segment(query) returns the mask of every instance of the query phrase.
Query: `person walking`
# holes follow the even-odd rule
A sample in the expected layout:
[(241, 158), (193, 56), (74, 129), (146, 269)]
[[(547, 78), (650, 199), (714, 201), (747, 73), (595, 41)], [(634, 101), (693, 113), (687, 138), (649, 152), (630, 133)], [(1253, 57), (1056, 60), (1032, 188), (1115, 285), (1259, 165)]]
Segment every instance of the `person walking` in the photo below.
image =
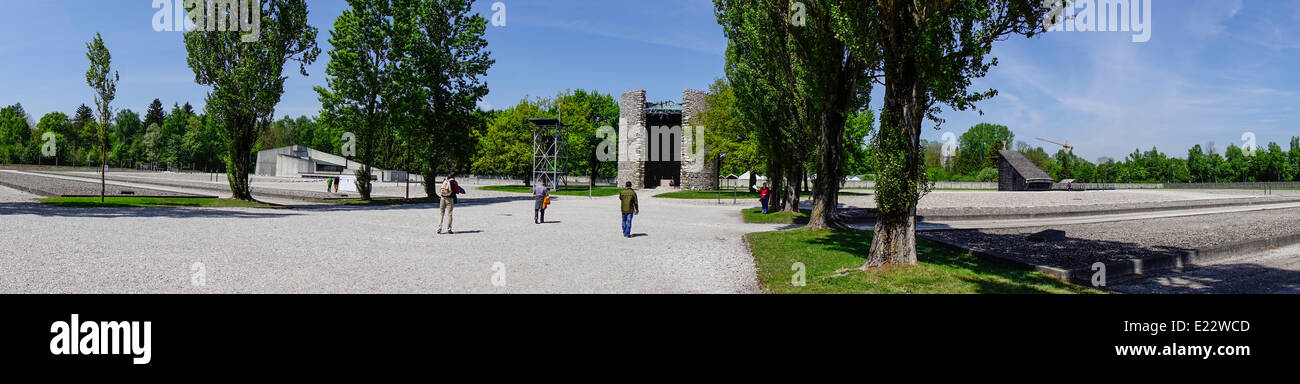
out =
[(452, 227), (454, 206), (458, 199), (458, 195), (466, 193), (464, 189), (460, 187), (456, 179), (457, 174), (453, 172), (448, 177), (440, 186), (438, 192), (440, 196), (440, 220), (437, 231), (438, 235), (443, 233), (444, 223), (446, 224), (446, 230), (448, 234), (454, 234)]
[(539, 182), (533, 187), (532, 192), (535, 198), (535, 205), (534, 220), (535, 224), (540, 224), (545, 223), (545, 213), (549, 200), (549, 195), (550, 189), (546, 186), (544, 182)]
[(762, 206), (762, 214), (768, 214), (769, 208), (770, 194), (770, 190), (767, 184), (765, 182), (759, 191), (759, 199)]
[(334, 177), (333, 179), (332, 177), (333, 183), (333, 188), (335, 193), (339, 193), (339, 187), (341, 183), (341, 178), (339, 177)]
[(631, 230), (632, 222), (634, 215), (639, 215), (639, 208), (636, 191), (632, 187), (632, 182), (626, 182), (625, 187), (619, 194), (621, 202), (622, 224), (623, 234), (625, 238), (632, 238)]
[(328, 179), (327, 177), (327, 193), (332, 192), (334, 184), (334, 179), (333, 177), (329, 177)]

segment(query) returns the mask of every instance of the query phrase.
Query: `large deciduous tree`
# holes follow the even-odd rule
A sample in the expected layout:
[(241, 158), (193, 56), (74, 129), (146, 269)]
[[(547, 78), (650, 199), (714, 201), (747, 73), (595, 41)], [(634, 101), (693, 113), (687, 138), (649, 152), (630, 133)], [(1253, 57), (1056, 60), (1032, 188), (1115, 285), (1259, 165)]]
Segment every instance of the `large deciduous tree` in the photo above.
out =
[(919, 139), (923, 121), (927, 119), (940, 124), (941, 104), (957, 110), (972, 109), (976, 102), (995, 96), (996, 90), (970, 91), (972, 79), (983, 77), (997, 61), (988, 57), (995, 42), (1012, 35), (1032, 36), (1043, 29), (1047, 6), (1039, 0), (877, 0), (867, 2), (872, 11), (847, 16), (844, 22), (863, 26), (850, 46), (868, 45), (865, 49), (879, 49), (884, 80), (884, 104), (874, 150), (879, 170), (876, 195), (878, 215), (872, 247), (865, 267), (916, 263), (915, 216), (918, 200), (927, 188)]
[(735, 90), (726, 79), (718, 79), (710, 86), (706, 100), (709, 108), (696, 116), (697, 121), (690, 123), (706, 127), (706, 144), (712, 151), (710, 157), (726, 154), (722, 159), (721, 173), (749, 173), (748, 188), (752, 193), (756, 188), (757, 175), (763, 168), (766, 161), (765, 152), (761, 150), (755, 126), (741, 115), (737, 102)]
[[(248, 181), (254, 165), (252, 149), (255, 143), (272, 121), (275, 107), (280, 101), (287, 78), (282, 72), (287, 62), (298, 62), (301, 75), (307, 76), (306, 67), (315, 61), (320, 52), (316, 44), (317, 28), (308, 25), (306, 0), (260, 0), (251, 5), (261, 10), (239, 15), (243, 18), (260, 16), (260, 31), (255, 41), (244, 42), (242, 34), (237, 32), (195, 30), (185, 33), (184, 39), (188, 53), (187, 62), (195, 74), (197, 83), (213, 87), (207, 97), (206, 109), (210, 117), (220, 121), (220, 135), (225, 147), (228, 178), (234, 198), (253, 201)], [(196, 17), (205, 17), (201, 14), (190, 13)]]
[[(844, 179), (845, 126), (850, 117), (866, 106), (872, 83), (868, 81), (878, 64), (879, 51), (870, 39), (861, 38), (861, 33), (873, 25), (871, 17), (873, 9), (865, 3), (824, 0), (802, 2), (717, 0), (718, 17), (734, 50), (727, 65), (749, 67), (734, 74), (740, 75), (731, 79), (737, 87), (757, 85), (763, 90), (746, 90), (746, 94), (757, 96), (753, 102), (772, 104), (787, 111), (771, 111), (785, 116), (791, 128), (796, 150), (814, 148), (811, 158), (813, 164), (812, 211), (808, 227), (816, 229), (840, 227), (837, 211), (839, 190)], [(793, 184), (803, 181), (804, 162), (777, 158), (788, 170), (800, 176)], [(776, 91), (784, 96), (785, 104), (762, 99), (767, 91)], [(756, 82), (739, 77), (753, 75), (760, 80)]]
[(789, 5), (782, 1), (763, 1), (715, 0), (717, 18), (729, 43), (727, 48), (725, 72), (734, 92), (736, 112), (752, 126), (761, 150), (766, 153), (767, 162), (766, 169), (773, 193), (771, 199), (772, 208), (777, 211), (797, 212), (806, 161), (811, 153), (814, 139), (794, 123), (793, 111), (788, 107), (795, 102), (790, 74), (791, 62), (789, 50), (790, 38), (787, 27), (790, 20)]
[(972, 127), (962, 134), (958, 140), (960, 151), (957, 155), (957, 163), (954, 171), (960, 174), (974, 174), (982, 169), (996, 166), (997, 150), (1010, 149), (1009, 145), (1014, 142), (1014, 135), (1008, 127), (996, 124), (981, 123)]
[(111, 54), (104, 43), (101, 35), (97, 32), (95, 38), (90, 42), (86, 44), (87, 50), (86, 55), (90, 62), (90, 66), (85, 75), (87, 83), (95, 92), (94, 102), (98, 113), (98, 120), (96, 134), (100, 150), (101, 196), (101, 202), (105, 200), (106, 186), (106, 173), (108, 146), (107, 130), (112, 116), (112, 110), (111, 103), (115, 98), (117, 82), (120, 78), (117, 72), (112, 71), (111, 64)]
[(472, 0), (394, 0), (395, 7), (401, 8), (404, 16), (395, 21), (396, 38), (403, 52), (400, 82), (410, 90), (407, 99), (409, 115), (415, 119), (406, 125), (405, 134), (424, 161), (425, 190), (431, 197), (436, 194), (437, 184), (433, 182), (439, 172), (462, 170), (469, 167), (468, 158), (473, 154), (474, 144), (471, 140), (475, 127), (484, 123), (487, 117), (476, 110), (479, 101), (489, 93), (485, 78), (488, 69), (496, 62), (490, 57), (485, 37), (487, 20), (476, 13), (471, 13)]
[(349, 7), (335, 21), (330, 40), (333, 48), (328, 52), (330, 60), (326, 70), (328, 87), (315, 87), (323, 104), (323, 113), (327, 121), (356, 134), (359, 161), (363, 164), (357, 173), (357, 189), (363, 200), (371, 199), (371, 177), (380, 143), (391, 130), (388, 120), (389, 113), (401, 99), (397, 94), (403, 87), (394, 81), (398, 65), (394, 50), (393, 6), (389, 0), (348, 0)]
[(538, 98), (536, 99), (523, 99), (516, 105), (504, 110), (496, 111), (484, 131), (475, 134), (475, 139), (480, 144), (472, 166), (473, 172), (480, 174), (520, 175), (525, 183), (529, 182), (533, 167), (533, 152), (531, 135), (535, 127), (528, 119), (549, 117), (547, 111), (551, 109), (552, 101)]
[(602, 167), (598, 151), (603, 140), (598, 131), (603, 127), (618, 127), (619, 109), (618, 103), (611, 94), (603, 94), (595, 90), (589, 91), (579, 89), (565, 92), (557, 96), (556, 101), (552, 106), (555, 116), (562, 119), (564, 125), (565, 145), (563, 149), (567, 154), (568, 160), (567, 169), (574, 170), (586, 169), (590, 176), (588, 186), (594, 189)]

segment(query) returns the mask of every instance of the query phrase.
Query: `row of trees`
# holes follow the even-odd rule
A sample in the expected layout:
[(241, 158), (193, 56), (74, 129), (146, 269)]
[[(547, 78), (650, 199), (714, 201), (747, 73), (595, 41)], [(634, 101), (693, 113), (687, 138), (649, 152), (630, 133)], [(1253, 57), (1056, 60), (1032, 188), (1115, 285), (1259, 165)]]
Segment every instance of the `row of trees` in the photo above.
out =
[[(327, 86), (316, 88), (323, 106), (320, 119), (271, 119), (284, 91), (284, 65), (297, 62), (301, 76), (322, 52), (316, 45), (317, 28), (308, 25), (305, 0), (260, 0), (260, 31), (233, 32), (196, 30), (184, 34), (188, 62), (198, 84), (211, 87), (202, 115), (186, 105), (164, 114), (157, 99), (143, 118), (131, 110), (113, 110), (118, 75), (111, 70), (111, 54), (99, 34), (86, 47), (91, 65), (85, 76), (94, 92), (95, 109), (83, 106), (71, 118), (57, 112), (44, 116), (35, 126), (19, 104), (0, 110), (0, 161), (38, 163), (44, 132), (54, 132), (59, 147), (58, 162), (65, 164), (115, 164), (176, 164), (199, 169), (225, 169), (234, 198), (252, 200), (247, 178), (253, 172), (255, 150), (291, 144), (303, 144), (339, 153), (342, 132), (356, 133), (359, 159), (367, 166), (420, 171), (431, 179), (436, 172), (467, 168), (476, 146), (471, 133), (490, 117), (474, 108), (488, 90), (482, 79), (493, 62), (485, 48), (486, 19), (469, 13), (473, 0), (352, 0), (331, 31)], [(369, 198), (369, 167), (359, 174), (363, 198)], [(193, 17), (223, 17), (192, 12)]]
[[(487, 22), (481, 15), (469, 13), (473, 0), (348, 0), (349, 7), (335, 22), (331, 34), (326, 86), (316, 88), (323, 106), (322, 119), (329, 125), (343, 127), (357, 136), (357, 157), (365, 166), (358, 174), (358, 189), (363, 199), (369, 199), (371, 167), (417, 171), (432, 181), (439, 172), (467, 169), (474, 149), (472, 138), (475, 127), (481, 126), (487, 116), (477, 112), (476, 105), (489, 92), (483, 78), (493, 63), (484, 38)], [(429, 182), (424, 186), (431, 197), (436, 195), (436, 184)]]
[[(473, 172), (481, 174), (520, 175), (526, 183), (532, 179), (526, 175), (533, 173), (533, 134), (536, 126), (528, 120), (538, 118), (558, 118), (565, 126), (563, 136), (565, 143), (562, 155), (566, 157), (564, 166), (571, 174), (592, 176), (588, 182), (593, 186), (596, 178), (616, 176), (617, 162), (604, 162), (598, 156), (601, 143), (606, 139), (617, 142), (617, 130), (611, 129), (619, 124), (619, 104), (613, 96), (593, 90), (570, 90), (562, 92), (551, 98), (526, 98), (510, 108), (489, 113), (487, 124), (472, 135), (477, 148), (471, 167)], [(602, 127), (612, 128), (602, 136), (600, 131)]]
[[(107, 129), (107, 165), (121, 168), (175, 169), (211, 171), (224, 171), (223, 144), (219, 136), (218, 122), (207, 114), (196, 111), (189, 103), (173, 106), (167, 113), (158, 98), (147, 107), (144, 117), (129, 108), (116, 112)], [(83, 104), (70, 116), (61, 112), (49, 112), (32, 123), (33, 118), (25, 112), (20, 103), (0, 109), (0, 164), (13, 164), (93, 166), (101, 161), (93, 112)], [(286, 117), (274, 122), (254, 146), (254, 151), (296, 144), (302, 144), (323, 150), (339, 153), (341, 130), (321, 124), (306, 116), (293, 119)], [(47, 142), (41, 138), (52, 132), (54, 156), (46, 156), (41, 152)]]
[(1041, 147), (1034, 147), (1024, 142), (1014, 141), (1015, 135), (1005, 126), (990, 124), (979, 124), (962, 135), (954, 154), (944, 158), (943, 142), (922, 141), (929, 178), (933, 181), (997, 181), (997, 151), (1015, 143), (1012, 148), (1024, 155), (1056, 180), (1072, 179), (1086, 183), (1175, 183), (1300, 181), (1300, 137), (1291, 137), (1289, 151), (1273, 142), (1250, 153), (1238, 146), (1229, 145), (1223, 154), (1219, 154), (1212, 143), (1204, 147), (1196, 145), (1189, 149), (1185, 159), (1169, 156), (1155, 148), (1145, 151), (1137, 150), (1118, 161), (1104, 156), (1094, 163), (1078, 157), (1063, 149), (1050, 154)]
[[(691, 123), (706, 127), (706, 142), (711, 151), (710, 155), (720, 159), (722, 174), (751, 174), (747, 184), (752, 191), (756, 188), (758, 174), (768, 174), (769, 160), (755, 125), (748, 123), (739, 108), (735, 90), (728, 79), (717, 79), (709, 88), (707, 99), (709, 109), (697, 116), (697, 120)], [(866, 175), (873, 172), (871, 149), (868, 138), (875, 125), (875, 113), (870, 110), (858, 110), (848, 116), (843, 133), (842, 172), (846, 175)], [(804, 175), (815, 174), (816, 163), (807, 161), (799, 165)], [(803, 158), (812, 159), (815, 154), (807, 153)], [(802, 189), (800, 185), (790, 184), (790, 186)], [(810, 147), (803, 150), (810, 151), (816, 149)]]
[(728, 41), (726, 75), (735, 92), (738, 115), (754, 132), (776, 192), (772, 199), (777, 209), (798, 210), (798, 186), (807, 174), (814, 174), (810, 228), (830, 228), (840, 226), (836, 211), (840, 183), (845, 173), (845, 132), (853, 116), (868, 110), (872, 86), (884, 86), (884, 100), (870, 152), (877, 182), (876, 199), (879, 212), (871, 249), (863, 268), (892, 264), (915, 264), (915, 214), (917, 201), (928, 189), (920, 132), (925, 119), (941, 125), (942, 106), (964, 111), (997, 94), (994, 90), (970, 91), (972, 79), (983, 77), (997, 61), (988, 57), (994, 43), (1012, 35), (1031, 36), (1042, 31), (1048, 5), (1037, 0), (983, 0), (961, 1), (927, 0), (880, 0), (847, 2), (826, 0), (796, 2), (770, 1), (715, 0), (716, 14)]

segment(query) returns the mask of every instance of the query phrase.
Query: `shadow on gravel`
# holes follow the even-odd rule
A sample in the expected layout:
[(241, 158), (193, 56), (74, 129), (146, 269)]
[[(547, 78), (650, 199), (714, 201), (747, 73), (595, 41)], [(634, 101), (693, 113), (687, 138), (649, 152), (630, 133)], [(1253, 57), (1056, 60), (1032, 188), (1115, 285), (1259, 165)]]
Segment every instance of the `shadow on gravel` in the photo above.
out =
[(41, 203), (0, 203), (0, 216), (31, 215), (46, 217), (118, 218), (230, 218), (245, 219), (278, 218), (301, 215), (288, 210), (274, 210), (264, 209), (268, 212), (253, 212), (246, 210), (231, 210), (216, 208), (170, 208), (166, 207), (122, 208), (86, 208), (62, 207)]
[(1132, 294), (1300, 294), (1300, 271), (1274, 268), (1252, 263), (1241, 263), (1237, 264), (1221, 264), (1184, 272), (1166, 272), (1120, 282), (1111, 285), (1112, 290)]
[[(421, 202), (407, 204), (403, 203), (367, 205), (348, 205), (338, 204), (293, 206), (296, 210), (326, 212), (365, 211), (410, 210), (438, 208), (439, 203)], [(504, 203), (523, 201), (533, 202), (534, 200), (531, 196), (515, 197), (474, 198), (464, 197), (459, 200), (454, 207), (458, 208), (480, 206)]]
[[(1035, 234), (1001, 234), (987, 233), (976, 230), (928, 232), (917, 236), (938, 240), (1032, 264), (1053, 266), (1067, 269), (1088, 268), (1095, 262), (1111, 263), (1162, 256), (1181, 256), (1192, 249), (1182, 247), (1072, 238), (1067, 231), (1059, 236), (1031, 239)], [(1183, 271), (1161, 271), (1141, 276), (1134, 276), (1110, 283), (1110, 290), (1129, 293), (1154, 294), (1183, 293), (1187, 294), (1280, 293), (1300, 294), (1300, 271), (1289, 270), (1249, 263), (1217, 265)]]
[(1074, 238), (1066, 231), (1062, 231), (1053, 237), (1052, 241), (1035, 241), (1038, 234), (1006, 234), (988, 233), (981, 230), (957, 230), (919, 233), (920, 237), (956, 244), (966, 248), (1004, 256), (1031, 264), (1044, 265), (1067, 269), (1086, 268), (1097, 262), (1109, 263), (1161, 256), (1180, 256), (1192, 249), (1159, 245), (1146, 245), (1133, 243)]

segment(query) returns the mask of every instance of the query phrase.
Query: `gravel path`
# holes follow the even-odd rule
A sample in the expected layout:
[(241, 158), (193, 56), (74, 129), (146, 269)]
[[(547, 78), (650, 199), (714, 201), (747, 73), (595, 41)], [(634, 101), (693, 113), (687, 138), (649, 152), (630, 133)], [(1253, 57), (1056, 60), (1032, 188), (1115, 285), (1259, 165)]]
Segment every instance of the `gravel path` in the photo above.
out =
[[(99, 182), (94, 182), (74, 180), (57, 175), (50, 175), (8, 170), (0, 170), (0, 183), (13, 188), (22, 188), (29, 192), (49, 196), (82, 195), (93, 195), (98, 196), (101, 192), (101, 186)], [(123, 186), (110, 183), (103, 186), (107, 196), (140, 196), (163, 197), (178, 197), (197, 196), (192, 194), (154, 189)], [(129, 191), (134, 193), (130, 195), (122, 194)]]
[[(943, 219), (965, 216), (1071, 215), (1086, 212), (1100, 212), (1158, 208), (1180, 209), (1218, 206), (1230, 204), (1239, 205), (1291, 202), (1300, 202), (1300, 191), (1275, 191), (1273, 195), (1263, 195), (1264, 191), (1232, 190), (1124, 190), (1118, 191), (1054, 192), (934, 191), (922, 198), (918, 205), (918, 216)], [(841, 214), (853, 221), (872, 221), (875, 217), (875, 197), (866, 190), (850, 190), (840, 196)], [(720, 205), (740, 207), (756, 207), (760, 203), (755, 199), (741, 198), (733, 202), (731, 195), (724, 195)], [(686, 204), (709, 206), (720, 206), (717, 199), (676, 199)], [(812, 209), (811, 201), (805, 197), (801, 202), (801, 209)]]
[(0, 185), (0, 203), (29, 203), (34, 201), (38, 196), (22, 191)]
[[(1188, 250), (1203, 248), (1255, 239), (1268, 238), (1300, 233), (1300, 209), (1281, 209), (1274, 210), (1086, 224), (1042, 226), (1021, 228), (926, 232), (920, 236), (961, 244), (974, 249), (989, 251), (1033, 263), (1068, 268), (1086, 267), (1097, 261), (1110, 262), (1155, 255), (1176, 255)], [(1065, 231), (1066, 241), (1034, 243), (1027, 240), (1027, 236), (1047, 230)]]
[[(1017, 191), (955, 191), (941, 190), (932, 192), (921, 199), (918, 205), (919, 210), (931, 210), (938, 212), (971, 208), (988, 208), (988, 210), (1004, 210), (1008, 208), (1087, 207), (1134, 206), (1140, 204), (1183, 202), (1196, 202), (1196, 200), (1208, 200), (1266, 198), (1300, 198), (1300, 194), (1293, 191), (1278, 191), (1271, 197), (1265, 197), (1264, 191), (1238, 190), (1108, 190), (1086, 191), (1032, 191), (1032, 193), (1017, 193)], [(863, 208), (876, 208), (875, 195), (845, 195), (839, 199), (841, 206)]]
[(1237, 294), (1300, 294), (1300, 244), (1217, 262), (1188, 271), (1174, 271), (1162, 273), (1156, 275), (1109, 285), (1109, 289), (1121, 292), (1138, 294), (1169, 293), (1187, 294), (1194, 293)]
[[(456, 208), (456, 235), (434, 235), (438, 208), (434, 205), (367, 208), (328, 206), (284, 210), (144, 208), (132, 209), (74, 209), (19, 202), (0, 203), (0, 293), (667, 293), (758, 293), (753, 262), (743, 243), (743, 233), (772, 230), (779, 226), (742, 224), (734, 206), (713, 208), (678, 204), (641, 197), (643, 214), (635, 219), (634, 232), (643, 235), (629, 240), (620, 235), (617, 198), (557, 198), (547, 218), (554, 223), (532, 224), (532, 200), (527, 196), (473, 190)], [(493, 285), (494, 264), (505, 269), (504, 286)], [(202, 271), (202, 286), (194, 286), (195, 271)]]

